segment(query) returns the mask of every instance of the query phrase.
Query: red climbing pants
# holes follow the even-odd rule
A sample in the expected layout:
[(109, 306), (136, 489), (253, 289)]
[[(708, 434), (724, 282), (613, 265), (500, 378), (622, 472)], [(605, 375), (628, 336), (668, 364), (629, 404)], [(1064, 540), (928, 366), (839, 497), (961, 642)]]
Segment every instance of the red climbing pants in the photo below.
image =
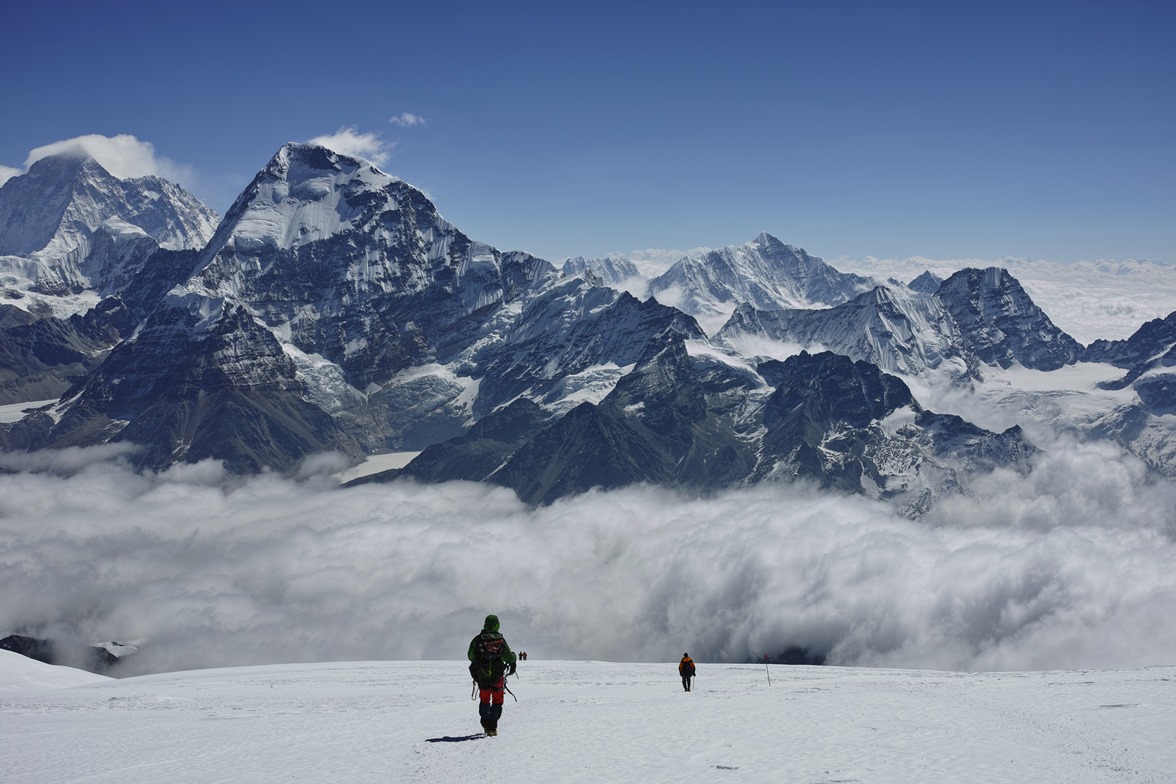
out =
[(504, 698), (504, 679), (499, 678), (498, 681), (489, 688), (479, 688), (479, 694), (480, 702), (490, 704), (499, 705), (503, 704)]

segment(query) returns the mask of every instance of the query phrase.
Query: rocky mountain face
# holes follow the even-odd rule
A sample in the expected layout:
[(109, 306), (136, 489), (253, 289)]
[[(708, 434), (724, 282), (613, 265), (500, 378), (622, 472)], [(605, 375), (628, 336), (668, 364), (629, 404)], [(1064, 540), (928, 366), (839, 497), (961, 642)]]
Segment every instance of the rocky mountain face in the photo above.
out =
[(762, 311), (745, 304), (738, 307), (716, 337), (732, 346), (748, 335), (797, 344), (803, 347), (822, 347), (874, 364), (887, 371), (915, 375), (942, 368), (961, 378), (974, 376), (980, 363), (1005, 368), (1015, 363), (1032, 369), (1051, 370), (1076, 362), (1083, 353), (1082, 347), (1050, 321), (1005, 269), (963, 269), (944, 281), (933, 295), (904, 294), (900, 288), (878, 287), (839, 306), (823, 310), (795, 309)]
[(1083, 360), (1091, 362), (1104, 362), (1129, 370), (1121, 380), (1099, 384), (1103, 389), (1121, 389), (1133, 385), (1146, 406), (1159, 416), (1162, 410), (1170, 413), (1176, 400), (1170, 392), (1173, 379), (1164, 369), (1176, 366), (1176, 311), (1162, 319), (1155, 319), (1148, 322), (1126, 340), (1109, 341), (1097, 340), (1085, 349)]
[(607, 286), (615, 286), (630, 280), (641, 277), (640, 271), (634, 263), (625, 257), (607, 257), (599, 259), (587, 259), (581, 256), (567, 259), (560, 268), (563, 275), (591, 275), (599, 282)]
[(481, 384), (473, 413), (479, 417), (522, 395), (561, 410), (560, 400), (574, 401), (587, 388), (598, 388), (603, 396), (652, 347), (657, 347), (676, 336), (703, 339), (703, 333), (691, 317), (649, 299), (642, 303), (630, 295), (572, 278), (549, 287), (529, 299), (505, 340), (477, 353), (473, 375)]
[(209, 457), (220, 459), (235, 473), (252, 473), (268, 468), (289, 472), (308, 454), (333, 450), (359, 458), (363, 451), (325, 412), (304, 400), (294, 365), (276, 339), (239, 306), (228, 305), (218, 314), (191, 311), (181, 301), (156, 309), (132, 337), (117, 345), (105, 360), (67, 393), (68, 400), (51, 412), (22, 420), (13, 428), (27, 447), (88, 445), (103, 442), (132, 442), (142, 448), (133, 461), (140, 466), (157, 468), (177, 462), (195, 462)]
[[(523, 428), (499, 427), (511, 438), (457, 438), (427, 450), (405, 468), (379, 478), (458, 479), (493, 482), (514, 489), (526, 502), (545, 503), (597, 487), (614, 488), (640, 482), (701, 492), (779, 479), (805, 479), (829, 488), (897, 501), (907, 514), (921, 515), (936, 496), (965, 489), (968, 476), (1001, 465), (1024, 469), (1035, 450), (1017, 427), (1000, 434), (983, 430), (959, 418), (923, 411), (902, 381), (870, 364), (827, 352), (815, 356), (804, 353), (783, 362), (770, 362), (756, 369), (734, 367), (703, 354), (692, 356), (680, 337), (645, 359), (598, 404), (585, 403), (547, 424), (531, 415)], [(522, 413), (513, 406), (482, 421), (519, 417)]]
[(67, 318), (47, 317), (26, 321), (21, 319), (9, 326), (0, 328), (0, 404), (7, 404), (55, 399), (94, 370), (108, 351), (133, 332), (138, 323), (124, 303), (116, 298), (107, 298), (83, 315), (74, 314)]
[[(469, 238), (443, 218), (422, 192), (362, 161), (311, 144), (282, 147), (199, 246), (204, 211), (195, 209), (164, 224), (190, 232), (187, 246), (116, 199), (69, 229), (7, 206), (8, 249), (30, 254), (4, 258), (11, 299), (0, 307), (0, 402), (58, 401), (0, 429), (0, 444), (9, 451), (130, 441), (137, 465), (156, 470), (177, 463), (217, 458), (233, 472), (294, 471), (307, 456), (332, 451), (357, 462), (368, 454), (396, 450), (421, 452), (406, 468), (360, 481), (465, 479), (507, 486), (533, 504), (592, 489), (647, 483), (701, 492), (787, 478), (887, 500), (914, 517), (945, 493), (966, 492), (972, 477), (1001, 465), (1025, 471), (1035, 450), (1018, 427), (993, 433), (955, 416), (927, 411), (904, 380), (938, 373), (966, 389), (985, 368), (1025, 367), (1049, 371), (1095, 355), (1156, 360), (1147, 338), (1083, 349), (1051, 323), (1005, 270), (964, 270), (941, 282), (930, 276), (913, 286), (878, 287), (764, 234), (749, 243), (682, 260), (651, 284), (658, 296), (642, 301), (611, 286), (637, 273), (625, 259), (570, 260), (560, 269), (527, 253), (501, 251)], [(85, 180), (87, 187), (39, 190), (50, 205), (69, 202), (61, 193), (127, 193), (86, 163), (56, 161), (22, 184)], [(1135, 379), (1141, 410), (1098, 425), (1123, 443), (1128, 421), (1153, 422), (1170, 408), (1171, 384), (1152, 366)], [(764, 361), (744, 340), (753, 337), (810, 348), (783, 361)], [(706, 325), (719, 316), (727, 323), (712, 341)], [(43, 249), (65, 247), (67, 235), (78, 240), (62, 258)], [(153, 183), (157, 201), (171, 190)]]
[(882, 372), (876, 365), (831, 353), (815, 355), (801, 354), (765, 371), (777, 385), (764, 410), (764, 455), (757, 479), (785, 475), (814, 479), (824, 485), (881, 498), (901, 500), (905, 510), (914, 516), (925, 510), (935, 496), (964, 489), (969, 475), (1001, 465), (1026, 469), (1034, 449), (1017, 426), (999, 434), (987, 431), (954, 416), (936, 414), (922, 409), (902, 380)]
[(153, 176), (126, 180), (114, 177), (93, 159), (65, 155), (44, 158), (0, 187), (0, 296), (5, 302), (0, 323), (0, 402), (11, 403), (57, 398), (95, 369), (110, 349), (130, 334), (162, 294), (191, 273), (196, 248), (202, 248), (212, 235), (218, 216), (177, 185)]
[(907, 284), (908, 288), (915, 293), (925, 295), (935, 294), (938, 290), (943, 280), (929, 271), (925, 271)]
[(1154, 319), (1143, 324), (1135, 333), (1125, 340), (1098, 340), (1089, 345), (1083, 353), (1083, 360), (1093, 362), (1105, 362), (1126, 369), (1131, 369), (1140, 364), (1162, 358), (1176, 346), (1176, 311), (1161, 319)]
[(319, 355), (340, 366), (359, 388), (386, 380), (394, 372), (440, 359), (445, 361), (466, 348), (481, 318), (478, 314), (513, 301), (541, 275), (552, 273), (551, 265), (524, 254), (506, 254), (471, 240), (443, 219), (423, 193), (363, 162), (312, 145), (286, 145), (238, 199), (203, 254), (199, 270), (182, 286), (188, 292), (214, 299), (225, 298), (240, 302), (302, 352)]
[(514, 489), (526, 502), (543, 503), (596, 487), (608, 489), (635, 483), (688, 487), (701, 491), (729, 485), (753, 460), (719, 405), (713, 410), (707, 406), (708, 386), (691, 361), (682, 338), (675, 338), (662, 348), (652, 352), (598, 404), (583, 403), (524, 443), (489, 480)]
[(1096, 341), (1086, 348), (1083, 359), (1090, 362), (1103, 362), (1128, 371), (1120, 378), (1099, 383), (1099, 388), (1107, 390), (1132, 390), (1137, 397), (1136, 401), (1118, 408), (1102, 417), (1091, 431), (1094, 436), (1113, 440), (1140, 457), (1159, 473), (1169, 477), (1176, 477), (1176, 428), (1172, 424), (1176, 409), (1176, 351), (1176, 311), (1163, 319), (1150, 320), (1126, 340)]
[(1006, 368), (1016, 362), (1027, 368), (1049, 371), (1076, 362), (1082, 353), (1082, 346), (1055, 326), (1006, 269), (992, 267), (985, 269), (965, 269), (954, 274), (941, 284), (936, 295), (958, 326), (968, 346), (980, 361)]
[(869, 362), (887, 371), (914, 375), (950, 364), (957, 374), (966, 375), (978, 360), (967, 346), (965, 336), (941, 301), (934, 297), (920, 297), (902, 293), (899, 289), (877, 287), (841, 305), (826, 309), (759, 310), (745, 304), (738, 307), (715, 338), (735, 347), (748, 335), (797, 344), (805, 348), (823, 347), (851, 358)]

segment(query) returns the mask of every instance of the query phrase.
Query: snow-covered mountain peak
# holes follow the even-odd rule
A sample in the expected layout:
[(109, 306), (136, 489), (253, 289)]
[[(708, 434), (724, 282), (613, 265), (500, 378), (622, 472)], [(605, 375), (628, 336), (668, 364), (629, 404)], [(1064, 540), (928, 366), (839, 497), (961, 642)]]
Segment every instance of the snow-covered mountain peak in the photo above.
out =
[(238, 198), (195, 267), (196, 272), (176, 290), (239, 303), (300, 352), (325, 357), (354, 375), (356, 389), (383, 382), (402, 369), (460, 353), (474, 340), (481, 316), (456, 326), (476, 312), (488, 317), (490, 310), (521, 295), (552, 269), (549, 264), (524, 253), (503, 253), (486, 244), (473, 241), (440, 216), (434, 205), (421, 191), (365, 162), (313, 144), (288, 144), (281, 148)]
[(370, 185), (372, 189), (379, 190), (386, 188), (389, 183), (402, 182), (399, 178), (382, 171), (370, 162), (360, 158), (343, 154), (318, 144), (290, 142), (282, 147), (264, 170), (285, 181), (295, 190), (304, 190), (304, 193), (294, 193), (295, 198), (309, 198), (325, 194), (328, 184), (345, 180), (357, 179)]
[(5, 299), (30, 312), (52, 313), (65, 317), (86, 312), (101, 296), (116, 294), (143, 270), (147, 258), (157, 251), (186, 251), (202, 248), (212, 235), (219, 217), (180, 186), (155, 176), (119, 179), (94, 158), (74, 153), (49, 156), (33, 163), (25, 174), (11, 178), (0, 189), (0, 281)]
[(640, 277), (641, 273), (637, 266), (627, 258), (620, 256), (608, 256), (603, 258), (591, 259), (580, 256), (565, 260), (560, 269), (564, 275), (579, 275), (590, 274), (605, 285), (614, 286)]
[(268, 248), (288, 250), (327, 238), (358, 227), (363, 218), (398, 206), (390, 196), (390, 189), (402, 181), (380, 171), (365, 161), (340, 154), (319, 145), (289, 143), (283, 146), (237, 199), (205, 253), (205, 258), (210, 260), (227, 247), (242, 253), (256, 253)]
[(284, 145), (239, 196), (201, 257), (198, 275), (186, 287), (212, 296), (225, 295), (246, 299), (274, 300), (275, 287), (279, 288), (277, 299), (303, 299), (308, 290), (329, 288), (333, 299), (340, 296), (339, 286), (350, 287), (355, 295), (367, 291), (417, 291), (426, 286), (429, 276), (423, 269), (440, 264), (460, 265), (456, 260), (445, 261), (455, 252), (464, 258), (471, 248), (470, 241), (437, 213), (435, 206), (420, 191), (368, 163), (318, 145), (291, 143)]
[(216, 214), (179, 186), (155, 176), (126, 179), (118, 179), (94, 159), (71, 153), (46, 157), (34, 163), (25, 174), (12, 178), (0, 188), (0, 255), (29, 256), (34, 254), (52, 261), (76, 260), (88, 252), (86, 244), (91, 234), (109, 218), (114, 217), (143, 229), (163, 247), (171, 249), (200, 248), (211, 238), (217, 219)]
[(747, 305), (739, 307), (717, 336), (727, 345), (742, 346), (748, 338), (763, 338), (813, 349), (824, 347), (849, 357), (870, 362), (888, 372), (915, 375), (946, 365), (947, 373), (958, 374), (966, 371), (966, 351), (957, 328), (937, 298), (920, 296), (899, 288), (878, 286), (840, 305), (826, 309), (757, 310)]
[(741, 303), (764, 310), (836, 305), (872, 288), (873, 283), (869, 279), (839, 272), (823, 261), (764, 232), (750, 242), (714, 250), (700, 256), (687, 256), (651, 282), (651, 291), (661, 302), (675, 306), (696, 317), (709, 332), (718, 329)]
[(879, 305), (885, 305), (894, 306), (901, 302), (910, 301), (912, 297), (903, 295), (899, 289), (890, 286), (878, 285), (858, 297), (867, 299)]
[[(750, 242), (746, 245), (751, 245), (765, 250), (778, 248), (793, 252), (799, 250), (785, 243), (769, 233), (765, 231), (759, 234)], [(799, 252), (803, 253), (803, 249)]]
[(923, 295), (930, 295), (934, 294), (942, 283), (942, 279), (928, 270), (911, 280), (907, 286), (910, 290)]

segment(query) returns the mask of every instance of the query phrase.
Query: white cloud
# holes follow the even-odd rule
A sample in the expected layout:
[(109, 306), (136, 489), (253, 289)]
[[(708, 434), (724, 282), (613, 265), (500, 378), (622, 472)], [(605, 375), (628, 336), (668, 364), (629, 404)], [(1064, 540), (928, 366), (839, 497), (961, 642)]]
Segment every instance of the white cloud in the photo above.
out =
[(0, 166), (0, 186), (1, 186), (10, 179), (23, 173), (21, 170), (1, 165)]
[(529, 510), (509, 490), (471, 483), (368, 485), (347, 490), (334, 487), (315, 469), (300, 483), (269, 475), (232, 481), (211, 461), (158, 475), (135, 474), (119, 462), (70, 461), (72, 476), (34, 471), (0, 476), (0, 630), (98, 641), (143, 641), (144, 650), (126, 666), (141, 671), (302, 660), (460, 659), (471, 632), (487, 612), (497, 612), (510, 626), (512, 644), (542, 657), (634, 661), (673, 660), (685, 649), (705, 660), (742, 661), (795, 646), (828, 655), (833, 663), (971, 670), (1139, 666), (1169, 661), (1176, 646), (1176, 575), (1170, 568), (1176, 556), (1176, 485), (1154, 481), (1102, 446), (1045, 454), (1029, 478), (1002, 473), (918, 523), (894, 516), (884, 505), (794, 485), (769, 485), (693, 500), (650, 487), (590, 494)]
[(158, 176), (180, 184), (191, 180), (192, 173), (189, 167), (183, 166), (156, 154), (154, 146), (131, 135), (123, 134), (112, 137), (91, 134), (56, 142), (34, 149), (29, 154), (25, 163), (26, 169), (41, 158), (57, 155), (70, 155), (93, 158), (115, 177), (126, 179), (148, 176)]
[(674, 285), (663, 289), (656, 294), (656, 300), (661, 304), (666, 306), (681, 309), (686, 302), (690, 292), (684, 286)]
[(403, 127), (427, 127), (427, 121), (424, 117), (408, 112), (403, 112), (389, 119), (390, 123)]
[(737, 333), (725, 339), (733, 349), (743, 357), (768, 358), (783, 361), (804, 351), (814, 354), (827, 350), (823, 345), (819, 344), (802, 345), (785, 341), (778, 341), (764, 336), (748, 333)]
[(134, 444), (124, 442), (107, 444), (90, 447), (70, 447), (54, 450), (45, 450), (33, 452), (10, 452), (0, 451), (0, 468), (12, 471), (31, 471), (51, 473), (66, 476), (71, 476), (93, 465), (100, 465), (130, 455), (138, 449)]
[(341, 127), (336, 133), (317, 137), (310, 139), (309, 143), (323, 146), (341, 154), (364, 159), (382, 167), (388, 160), (395, 143), (382, 140), (378, 134), (370, 132), (361, 133), (354, 127)]

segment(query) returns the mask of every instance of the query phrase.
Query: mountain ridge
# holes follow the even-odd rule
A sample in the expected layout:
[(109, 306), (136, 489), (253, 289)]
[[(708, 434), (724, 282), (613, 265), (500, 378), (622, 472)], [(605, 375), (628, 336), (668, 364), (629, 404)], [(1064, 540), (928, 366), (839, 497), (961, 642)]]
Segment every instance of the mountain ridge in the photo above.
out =
[[(127, 441), (141, 445), (135, 463), (149, 469), (213, 458), (234, 472), (295, 471), (303, 459), (330, 450), (355, 463), (368, 454), (400, 449), (423, 453), (395, 476), (472, 479), (508, 485), (529, 502), (548, 503), (564, 494), (647, 481), (701, 492), (779, 478), (804, 478), (830, 488), (889, 499), (916, 515), (943, 493), (966, 492), (969, 476), (1003, 466), (1023, 470), (1035, 451), (1022, 430), (984, 431), (957, 413), (931, 414), (899, 378), (941, 377), (964, 390), (980, 381), (983, 367), (1055, 370), (1127, 348), (1107, 344), (1085, 350), (1051, 322), (1006, 269), (964, 269), (939, 282), (925, 274), (912, 289), (842, 272), (765, 232), (750, 242), (684, 258), (652, 281), (645, 300), (613, 288), (637, 268), (625, 258), (569, 259), (560, 267), (520, 251), (502, 251), (470, 238), (444, 219), (422, 191), (362, 160), (312, 144), (283, 145), (243, 191), (203, 247), (174, 250), (115, 213), (90, 228), (66, 289), (105, 305), (68, 329), (29, 311), (6, 309), (0, 333), (0, 395), (60, 395), (57, 404), (0, 430), (0, 444), (11, 450)], [(1090, 428), (1133, 448), (1123, 429), (1142, 415), (1150, 428), (1171, 406), (1169, 379), (1151, 367), (1132, 380), (1145, 409)], [(747, 334), (815, 349), (774, 363), (739, 345)], [(895, 408), (830, 395), (841, 387), (883, 393), (898, 383), (911, 400)], [(795, 368), (825, 379), (819, 386), (802, 384)], [(859, 405), (871, 415), (860, 422), (840, 418)], [(712, 340), (705, 325), (719, 315), (727, 322)], [(838, 398), (842, 413), (818, 403)]]

